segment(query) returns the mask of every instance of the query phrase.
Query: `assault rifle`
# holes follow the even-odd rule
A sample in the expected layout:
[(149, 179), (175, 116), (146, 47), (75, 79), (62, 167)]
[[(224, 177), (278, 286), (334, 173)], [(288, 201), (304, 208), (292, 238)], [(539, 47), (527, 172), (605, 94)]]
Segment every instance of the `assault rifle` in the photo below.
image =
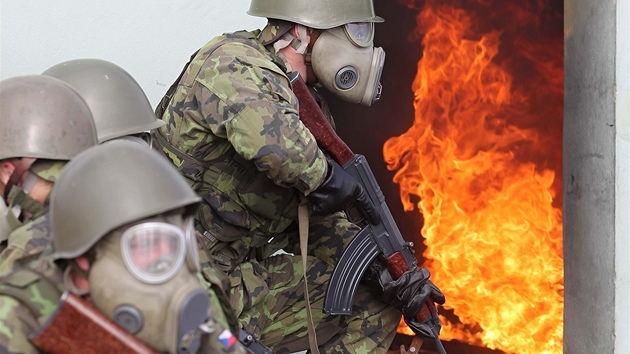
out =
[[(398, 279), (404, 272), (417, 266), (418, 262), (413, 253), (412, 243), (405, 242), (386, 203), (381, 190), (364, 156), (354, 153), (336, 133), (298, 72), (293, 72), (289, 75), (294, 93), (298, 99), (300, 119), (315, 137), (319, 147), (323, 149), (348, 172), (358, 180), (375, 206), (381, 220), (378, 224), (367, 224), (355, 237), (347, 247), (333, 272), (324, 301), (324, 311), (329, 314), (338, 315), (349, 315), (358, 284), (364, 273), (378, 255), (386, 264), (393, 279)], [(434, 301), (429, 297), (415, 318), (416, 322), (423, 322), (430, 327), (439, 353), (446, 354), (438, 337), (441, 326)]]

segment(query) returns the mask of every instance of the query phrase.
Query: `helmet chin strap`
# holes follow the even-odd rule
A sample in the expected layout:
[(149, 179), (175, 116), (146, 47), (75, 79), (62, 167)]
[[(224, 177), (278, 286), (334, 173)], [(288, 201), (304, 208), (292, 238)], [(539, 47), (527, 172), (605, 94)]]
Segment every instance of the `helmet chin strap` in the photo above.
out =
[(297, 36), (290, 31), (286, 33), (275, 42), (274, 41), (273, 47), (276, 53), (283, 61), (288, 72), (294, 71), (294, 69), (288, 59), (283, 55), (282, 50), (290, 46), (294, 49), (296, 53), (301, 55), (306, 56), (309, 46), (309, 42), (303, 39), (308, 38), (308, 28), (300, 24), (296, 24), (297, 28)]

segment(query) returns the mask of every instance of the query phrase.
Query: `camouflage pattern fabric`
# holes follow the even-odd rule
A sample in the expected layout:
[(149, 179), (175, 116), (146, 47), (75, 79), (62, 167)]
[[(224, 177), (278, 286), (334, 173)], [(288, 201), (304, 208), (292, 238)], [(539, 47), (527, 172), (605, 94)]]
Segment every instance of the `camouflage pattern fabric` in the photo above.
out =
[(7, 247), (0, 253), (0, 274), (13, 269), (14, 264), (18, 259), (29, 256), (35, 256), (42, 253), (45, 249), (52, 241), (52, 236), (50, 228), (50, 222), (48, 216), (48, 212), (45, 213), (30, 221), (15, 230), (9, 235)]
[[(225, 244), (214, 252), (215, 261), (226, 271), (240, 263), (250, 249), (265, 245), (271, 237), (281, 239), (289, 227), (295, 227), (300, 196), (309, 193), (319, 185), (326, 172), (326, 161), (313, 136), (299, 119), (296, 98), (292, 91), (280, 60), (256, 40), (257, 33), (242, 32), (237, 34), (220, 36), (201, 48), (183, 76), (162, 118), (168, 123), (158, 131), (172, 148), (165, 147), (164, 151), (203, 199), (197, 218), (209, 249), (220, 243)], [(192, 158), (199, 163), (186, 161), (185, 156)]]
[[(58, 305), (61, 293), (65, 290), (62, 279), (62, 272), (53, 262), (43, 258), (34, 268), (36, 274), (23, 268), (12, 272), (4, 273), (0, 277), (0, 291), (6, 288), (8, 284), (26, 289), (22, 292), (30, 295), (31, 305), (37, 307), (40, 317), (38, 317), (14, 297), (4, 294), (0, 294), (0, 353), (40, 353), (30, 342), (27, 336), (41, 326)], [(40, 277), (46, 277), (50, 282), (44, 280)]]
[[(222, 35), (212, 40), (197, 53), (182, 76), (162, 118), (167, 124), (160, 129), (158, 138), (166, 154), (203, 199), (196, 225), (209, 260), (204, 267), (215, 267), (228, 274), (230, 303), (244, 328), (279, 354), (308, 349), (305, 300), (297, 223), (297, 208), (300, 198), (318, 187), (326, 172), (325, 158), (312, 135), (299, 119), (297, 99), (292, 91), (282, 61), (255, 39), (261, 31)], [(360, 229), (349, 221), (344, 213), (337, 213), (326, 218), (310, 218), (307, 273), (310, 297), (320, 350), (329, 353), (385, 353), (393, 340), (401, 315), (398, 310), (383, 303), (361, 285), (357, 291), (352, 316), (328, 316), (322, 310), (324, 297), (331, 274), (345, 247)], [(292, 253), (270, 256), (271, 252), (283, 248)]]
[[(38, 212), (33, 218), (9, 234), (6, 245), (0, 246), (0, 273), (10, 270), (17, 259), (28, 256), (40, 254), (51, 241), (52, 239), (48, 217), (47, 209), (48, 200), (45, 201), (42, 211)], [(34, 173), (39, 177), (50, 182), (55, 182), (68, 161), (39, 159), (31, 165), (30, 171)]]
[[(343, 213), (337, 213), (326, 217), (311, 219), (309, 236), (307, 274), (310, 303), (320, 351), (327, 353), (385, 353), (389, 348), (394, 338), (401, 315), (397, 309), (387, 305), (373, 295), (367, 287), (359, 285), (354, 301), (352, 314), (348, 316), (328, 316), (323, 311), (324, 298), (332, 271), (346, 246), (358, 231), (358, 227), (349, 222)], [(296, 249), (289, 249), (297, 255), (287, 254), (275, 255), (263, 260), (246, 262), (228, 274), (232, 286), (231, 293), (231, 304), (245, 329), (257, 335), (264, 344), (273, 348), (274, 353), (289, 353), (309, 348), (301, 257), (299, 255), (299, 241), (297, 237), (289, 241)]]
[(268, 45), (274, 42), (290, 30), (296, 25), (292, 22), (276, 19), (269, 19), (267, 25), (259, 34), (257, 38), (264, 45)]
[(33, 164), (30, 169), (34, 173), (39, 177), (43, 179), (51, 182), (55, 182), (58, 178), (62, 171), (68, 161), (61, 160), (57, 160), (37, 159)]
[(244, 354), (248, 353), (244, 346), (238, 340), (238, 329), (231, 325), (231, 318), (227, 315), (234, 315), (225, 311), (224, 302), (218, 294), (218, 290), (211, 281), (210, 281), (200, 273), (198, 277), (201, 283), (208, 291), (210, 299), (210, 308), (212, 317), (205, 325), (213, 330), (204, 336), (201, 349), (198, 351), (201, 353), (223, 353)]

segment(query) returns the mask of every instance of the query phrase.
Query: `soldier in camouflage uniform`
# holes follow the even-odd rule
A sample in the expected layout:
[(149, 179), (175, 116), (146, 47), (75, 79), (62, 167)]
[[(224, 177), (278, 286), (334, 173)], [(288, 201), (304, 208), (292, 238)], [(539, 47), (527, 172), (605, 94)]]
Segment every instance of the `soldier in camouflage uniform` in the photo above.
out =
[[(98, 143), (102, 143), (114, 139), (130, 139), (143, 143), (151, 143), (149, 131), (165, 124), (157, 119), (143, 90), (130, 74), (120, 67), (110, 62), (98, 59), (77, 59), (60, 63), (46, 70), (43, 75), (61, 80), (70, 85), (86, 102), (93, 116)], [(36, 258), (44, 249), (51, 239), (46, 215), (12, 233), (8, 247), (0, 255), (0, 272), (10, 269), (15, 260), (24, 257)], [(58, 174), (64, 164), (58, 164), (51, 178)], [(42, 139), (47, 136), (42, 136), (37, 139)]]
[[(196, 53), (158, 107), (157, 113), (167, 124), (158, 130), (156, 138), (165, 153), (203, 199), (195, 224), (208, 258), (205, 269), (222, 270), (230, 284), (230, 303), (244, 328), (258, 337), (277, 354), (315, 348), (312, 336), (307, 335), (309, 321), (302, 273), (306, 272), (312, 315), (319, 350), (331, 353), (384, 353), (390, 346), (401, 316), (399, 309), (413, 299), (421, 304), (429, 293), (419, 296), (420, 289), (426, 289), (427, 278), (416, 279), (397, 309), (381, 301), (382, 288), (373, 291), (362, 285), (357, 289), (352, 316), (334, 316), (323, 313), (323, 300), (331, 274), (346, 246), (359, 231), (359, 227), (348, 220), (343, 210), (356, 200), (368, 212), (371, 208), (360, 185), (337, 164), (326, 157), (310, 132), (299, 119), (297, 98), (292, 92), (288, 72), (298, 72), (307, 82), (319, 81), (334, 94), (353, 102), (369, 105), (380, 96), (380, 74), (384, 58), (383, 50), (372, 46), (373, 23), (383, 20), (374, 14), (371, 0), (329, 3), (325, 6), (313, 1), (253, 0), (249, 11), (251, 15), (269, 18), (269, 25), (260, 31), (230, 33), (214, 38)], [(302, 200), (308, 201), (310, 214), (306, 265), (301, 262), (298, 232), (298, 208)], [(338, 63), (334, 58), (343, 55), (346, 48), (349, 61), (360, 65)], [(410, 284), (398, 283), (389, 290), (397, 293)], [(337, 48), (334, 43), (340, 39), (351, 44)], [(348, 80), (334, 78), (340, 71)], [(290, 253), (273, 254), (281, 248)], [(333, 71), (327, 64), (342, 66)]]
[(35, 233), (48, 235), (47, 207), (49, 194), (55, 181), (66, 162), (80, 152), (97, 143), (94, 121), (86, 103), (69, 85), (55, 78), (38, 75), (27, 75), (7, 79), (0, 82), (0, 124), (1, 128), (0, 147), (0, 159), (11, 174), (4, 189), (4, 200), (9, 210), (3, 214), (4, 220), (12, 232), (6, 237), (7, 247), (0, 256), (0, 271), (10, 269), (14, 260), (33, 250), (41, 252), (47, 242), (38, 241), (28, 246), (21, 241), (23, 232), (29, 234)]
[[(22, 267), (20, 259), (14, 270), (0, 275), (0, 353), (38, 353), (29, 338), (53, 313), (63, 291), (67, 290), (84, 297), (99, 311), (160, 353), (246, 353), (235, 337), (221, 322), (221, 307), (209, 295), (214, 291), (198, 278), (199, 262), (192, 217), (201, 199), (194, 193), (172, 165), (156, 152), (130, 141), (112, 141), (89, 149), (75, 157), (64, 169), (55, 185), (50, 202), (50, 218), (53, 237), (51, 251), (47, 251), (32, 267)], [(156, 188), (164, 193), (153, 193)]]

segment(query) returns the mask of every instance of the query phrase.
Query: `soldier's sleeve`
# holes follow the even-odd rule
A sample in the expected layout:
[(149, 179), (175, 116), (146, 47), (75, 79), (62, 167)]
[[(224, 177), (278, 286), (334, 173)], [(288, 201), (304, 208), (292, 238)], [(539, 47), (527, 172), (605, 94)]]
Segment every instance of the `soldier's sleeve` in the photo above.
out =
[(11, 233), (8, 238), (8, 245), (0, 254), (0, 273), (12, 270), (16, 261), (24, 257), (34, 255), (40, 254), (50, 242), (50, 235), (48, 219), (46, 214), (18, 228)]
[(279, 67), (259, 53), (244, 46), (234, 48), (227, 46), (218, 50), (216, 54), (218, 58), (231, 58), (217, 60), (214, 67), (201, 72), (197, 81), (200, 85), (196, 98), (201, 104), (203, 120), (207, 123), (215, 135), (228, 139), (238, 153), (246, 159), (253, 161), (257, 168), (280, 186), (294, 187), (306, 194), (317, 188), (327, 172), (325, 157), (319, 148), (313, 136), (299, 119), (297, 100), (289, 85), (288, 79)]
[(29, 311), (13, 298), (8, 296), (0, 296), (0, 353), (40, 353), (31, 343), (28, 338), (28, 334), (36, 330), (38, 325), (36, 319), (34, 319)]
[(14, 245), (8, 245), (6, 249), (3, 250), (0, 254), (0, 273), (4, 272), (9, 271), (13, 268), (15, 261), (21, 258), (26, 255), (24, 250)]

